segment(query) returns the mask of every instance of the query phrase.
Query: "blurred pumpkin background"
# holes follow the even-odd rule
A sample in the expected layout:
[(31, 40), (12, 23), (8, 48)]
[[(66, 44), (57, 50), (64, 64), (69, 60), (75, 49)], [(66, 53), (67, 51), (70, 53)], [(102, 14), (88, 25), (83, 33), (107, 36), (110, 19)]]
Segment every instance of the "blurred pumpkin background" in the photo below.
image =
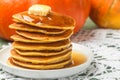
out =
[(120, 0), (91, 0), (91, 11), (90, 15), (91, 19), (95, 22), (93, 23), (96, 23), (98, 27), (105, 28), (120, 29)]
[(10, 37), (11, 35), (15, 33), (15, 31), (10, 29), (9, 29), (8, 25), (14, 22), (12, 20), (12, 15), (19, 12), (27, 10), (31, 5), (36, 4), (45, 4), (51, 6), (53, 11), (55, 11), (63, 14), (68, 15), (72, 17), (76, 20), (76, 26), (74, 30), (75, 33), (79, 31), (83, 26), (85, 22), (89, 15), (91, 7), (91, 0), (0, 0), (0, 37), (7, 40), (11, 40)]

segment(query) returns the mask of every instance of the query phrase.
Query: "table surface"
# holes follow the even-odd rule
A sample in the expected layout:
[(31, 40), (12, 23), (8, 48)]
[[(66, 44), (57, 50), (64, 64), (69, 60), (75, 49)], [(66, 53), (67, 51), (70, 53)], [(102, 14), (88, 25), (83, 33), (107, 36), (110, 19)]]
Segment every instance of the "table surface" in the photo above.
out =
[[(104, 29), (96, 28), (96, 27), (92, 22), (88, 20), (85, 25), (85, 27), (76, 34), (72, 36), (71, 41), (83, 45), (89, 48), (93, 51), (94, 55), (94, 59), (90, 66), (82, 73), (75, 74), (75, 75), (64, 78), (56, 79), (57, 80), (120, 80), (120, 30)], [(0, 68), (0, 80), (38, 80), (36, 79), (28, 79), (19, 77), (8, 73), (2, 70), (2, 68)], [(2, 39), (0, 39), (0, 49), (3, 48), (8, 45), (9, 42)], [(39, 80), (41, 80), (40, 78)]]

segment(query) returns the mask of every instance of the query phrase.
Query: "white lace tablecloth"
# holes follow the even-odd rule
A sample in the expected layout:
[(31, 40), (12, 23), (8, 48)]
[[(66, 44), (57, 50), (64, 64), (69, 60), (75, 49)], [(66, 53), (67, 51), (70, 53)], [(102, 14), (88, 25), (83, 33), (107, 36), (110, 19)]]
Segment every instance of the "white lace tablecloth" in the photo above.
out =
[[(120, 80), (120, 30), (103, 29), (95, 29), (91, 30), (82, 30), (78, 33), (72, 37), (72, 41), (76, 43), (81, 44), (88, 47), (93, 51), (94, 55), (94, 59), (93, 61), (87, 70), (83, 71), (83, 73), (79, 73), (72, 76), (66, 77), (67, 78), (55, 79), (56, 80)], [(16, 76), (15, 76), (4, 71), (0, 68), (0, 80), (42, 80), (40, 79), (29, 79), (23, 78)]]

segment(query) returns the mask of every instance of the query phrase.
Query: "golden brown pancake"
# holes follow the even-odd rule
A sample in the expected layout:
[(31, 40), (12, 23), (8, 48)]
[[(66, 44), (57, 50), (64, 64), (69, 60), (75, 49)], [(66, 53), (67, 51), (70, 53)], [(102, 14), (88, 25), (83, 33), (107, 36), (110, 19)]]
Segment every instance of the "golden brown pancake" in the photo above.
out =
[(9, 28), (23, 31), (34, 32), (38, 32), (46, 34), (60, 34), (66, 31), (67, 30), (55, 29), (50, 29), (40, 28), (33, 26), (28, 25), (19, 23), (14, 23), (10, 25), (9, 24)]
[(57, 63), (63, 61), (64, 61), (70, 58), (71, 56), (72, 51), (66, 52), (66, 53), (54, 56), (45, 57), (41, 56), (37, 57), (31, 56), (27, 57), (29, 56), (22, 56), (18, 54), (15, 50), (11, 50), (11, 57), (19, 61), (24, 62), (28, 62), (34, 64), (48, 64)]
[[(65, 36), (61, 36), (63, 39), (58, 38), (57, 36), (54, 38), (54, 36), (51, 36), (51, 37), (45, 35), (47, 37), (42, 37), (40, 38), (40, 36), (39, 36), (40, 34), (37, 34), (38, 36), (37, 37), (36, 36), (32, 36), (33, 34), (31, 33), (29, 35), (32, 34), (31, 36), (27, 36), (27, 34), (25, 34), (26, 32), (17, 32), (22, 35), (15, 34), (11, 36), (11, 39), (13, 39), (14, 41), (27, 42), (27, 43), (50, 43), (50, 42), (55, 42), (55, 41), (64, 40), (64, 39), (68, 39), (69, 36), (68, 37), (65, 37)], [(30, 38), (35, 38), (36, 37), (38, 39), (38, 38), (41, 39), (41, 40), (30, 39)], [(26, 37), (20, 36), (25, 34)], [(46, 40), (42, 40), (42, 39), (46, 39)], [(29, 37), (29, 38), (26, 38), (26, 37)], [(28, 32), (27, 33), (28, 33)], [(34, 34), (35, 35), (35, 34)]]
[(41, 69), (39, 70), (43, 69), (41, 70), (55, 69), (63, 68), (67, 66), (72, 64), (72, 59), (69, 59), (65, 61), (53, 64), (34, 64), (22, 62), (16, 60), (10, 57), (8, 60), (8, 64), (11, 65), (16, 66), (20, 66), (25, 68), (34, 69)]
[[(11, 40), (12, 38), (15, 42), (16, 41), (28, 43), (48, 43), (46, 42), (50, 43), (47, 41), (35, 40), (27, 38), (24, 37), (17, 34), (15, 34), (11, 36)], [(50, 42), (52, 42), (51, 40)]]
[(49, 41), (45, 40), (47, 41), (41, 40), (37, 40), (26, 38), (17, 34), (15, 34), (11, 36), (11, 40), (12, 39), (15, 41), (23, 42), (28, 43), (46, 43), (55, 42), (53, 41)]
[(48, 40), (48, 42), (51, 41), (51, 42), (55, 41), (64, 40), (70, 38), (71, 34), (72, 36), (73, 31), (72, 30), (68, 30), (66, 31), (62, 34), (56, 35), (48, 35), (37, 33), (30, 32), (22, 31), (16, 31), (16, 33), (26, 38), (37, 40), (41, 40), (42, 41), (43, 40), (47, 42)]
[(70, 47), (59, 51), (49, 51), (51, 50), (47, 51), (46, 50), (42, 51), (28, 51), (22, 50), (14, 49), (19, 55), (26, 56), (53, 56), (66, 53), (72, 50), (72, 49), (71, 45)]
[(56, 13), (52, 12), (48, 15), (46, 16), (38, 16), (30, 14), (28, 14), (28, 11), (24, 11), (26, 12), (23, 12), (13, 15), (13, 18), (22, 23), (23, 23), (34, 26), (42, 28), (46, 28), (61, 29), (74, 29), (75, 23), (75, 21), (70, 17)]
[(43, 50), (56, 50), (54, 51), (64, 49), (70, 46), (71, 44), (70, 40), (67, 39), (67, 40), (57, 42), (49, 43), (29, 43), (17, 42), (13, 42), (12, 44), (13, 48), (15, 48), (21, 50), (38, 50), (36, 51)]

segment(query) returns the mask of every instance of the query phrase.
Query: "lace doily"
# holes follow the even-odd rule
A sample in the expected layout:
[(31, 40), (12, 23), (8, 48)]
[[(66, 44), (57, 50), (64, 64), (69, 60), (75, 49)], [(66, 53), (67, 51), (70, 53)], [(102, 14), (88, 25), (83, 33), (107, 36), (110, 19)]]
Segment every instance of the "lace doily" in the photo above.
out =
[[(96, 29), (92, 30), (82, 30), (78, 33), (76, 35), (72, 36), (72, 41), (76, 43), (81, 44), (88, 47), (89, 48), (93, 51), (94, 55), (94, 60), (91, 64), (87, 70), (83, 71), (83, 73), (79, 73), (72, 76), (66, 77), (67, 78), (54, 79), (57, 80), (120, 80), (120, 30), (104, 29)], [(16, 76), (13, 75), (6, 72), (4, 72), (0, 67), (0, 79), (3, 80), (38, 80), (36, 79), (29, 79), (23, 78)]]

